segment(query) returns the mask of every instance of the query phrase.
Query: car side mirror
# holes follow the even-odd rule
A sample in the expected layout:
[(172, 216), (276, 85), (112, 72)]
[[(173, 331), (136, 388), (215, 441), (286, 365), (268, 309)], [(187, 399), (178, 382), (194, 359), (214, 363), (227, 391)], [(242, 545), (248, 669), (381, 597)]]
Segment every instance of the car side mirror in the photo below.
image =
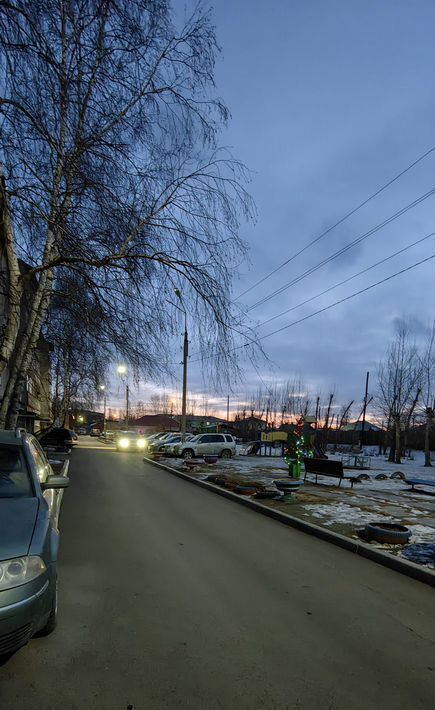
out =
[(57, 489), (63, 489), (68, 487), (69, 483), (69, 478), (65, 476), (52, 475), (48, 476), (46, 481), (41, 484), (42, 490)]

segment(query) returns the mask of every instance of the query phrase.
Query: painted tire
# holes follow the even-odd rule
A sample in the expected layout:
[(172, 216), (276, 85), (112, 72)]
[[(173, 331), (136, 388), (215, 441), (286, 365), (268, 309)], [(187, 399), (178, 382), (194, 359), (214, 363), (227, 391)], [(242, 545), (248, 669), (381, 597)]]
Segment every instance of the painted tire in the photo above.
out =
[(406, 526), (389, 523), (377, 522), (379, 523), (370, 523), (365, 526), (365, 533), (368, 539), (377, 541), (382, 543), (393, 544), (406, 544), (409, 540), (411, 536), (411, 531)]
[(405, 475), (404, 473), (400, 471), (395, 471), (397, 472), (392, 473), (390, 477), (392, 479), (406, 480), (405, 479)]
[(255, 496), (255, 498), (260, 499), (273, 499), (280, 498), (281, 496), (281, 492), (277, 490), (278, 491), (258, 491)]
[(253, 487), (241, 486), (236, 486), (234, 490), (234, 492), (240, 495), (254, 495), (257, 491), (257, 489)]
[(194, 451), (191, 449), (187, 449), (183, 451), (182, 458), (185, 459), (189, 459), (193, 458), (194, 454)]
[(375, 476), (375, 480), (387, 480), (388, 476), (386, 474), (380, 473)]

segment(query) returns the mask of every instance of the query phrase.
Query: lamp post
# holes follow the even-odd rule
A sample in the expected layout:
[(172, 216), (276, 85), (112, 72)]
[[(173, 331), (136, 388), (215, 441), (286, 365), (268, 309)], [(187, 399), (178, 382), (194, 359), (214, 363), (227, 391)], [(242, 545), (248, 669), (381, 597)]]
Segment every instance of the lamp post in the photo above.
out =
[(103, 384), (99, 386), (99, 390), (103, 392), (103, 433), (105, 433), (106, 419), (106, 389), (104, 384)]
[[(127, 378), (126, 380), (126, 402), (125, 423), (126, 429), (128, 428), (129, 410), (129, 388)], [(123, 364), (122, 364), (118, 366), (117, 371), (119, 375), (123, 376), (127, 376), (128, 370), (127, 366)]]
[(180, 311), (184, 313), (184, 329), (183, 352), (183, 376), (182, 399), (181, 429), (181, 442), (185, 442), (186, 424), (186, 411), (187, 389), (187, 372), (188, 350), (187, 316), (186, 312), (179, 289), (175, 289), (175, 294), (180, 301), (183, 307), (176, 306)]

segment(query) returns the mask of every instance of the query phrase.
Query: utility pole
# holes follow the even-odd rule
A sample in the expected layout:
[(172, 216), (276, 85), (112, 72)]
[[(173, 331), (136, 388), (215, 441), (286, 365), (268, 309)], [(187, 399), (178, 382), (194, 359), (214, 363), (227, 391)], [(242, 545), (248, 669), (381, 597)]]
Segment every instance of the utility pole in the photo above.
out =
[(187, 373), (188, 351), (188, 341), (187, 324), (186, 313), (185, 315), (185, 329), (184, 333), (183, 354), (183, 378), (182, 401), (181, 431), (181, 440), (182, 444), (185, 440), (186, 428), (186, 408), (187, 386)]
[(126, 384), (126, 412), (125, 421), (126, 429), (128, 429), (129, 415), (129, 386), (130, 385)]
[(368, 394), (369, 372), (367, 372), (366, 377), (365, 393), (364, 400), (362, 423), (360, 442), (360, 448), (362, 448), (364, 443), (365, 424), (366, 418), (367, 400)]
[(229, 416), (230, 398), (228, 394), (227, 399), (227, 424), (229, 424)]
[(186, 431), (186, 415), (187, 393), (187, 374), (188, 352), (187, 316), (180, 289), (175, 288), (174, 290), (175, 294), (180, 301), (182, 307), (179, 306), (171, 302), (173, 306), (174, 306), (184, 314), (184, 326), (183, 359), (183, 376), (182, 399), (181, 428), (180, 435), (181, 433), (181, 443), (184, 443)]
[(103, 432), (105, 432), (106, 424), (106, 404), (107, 400), (106, 397), (106, 393), (104, 393), (103, 408)]
[(320, 412), (319, 404), (320, 402), (320, 398), (318, 395), (316, 402), (316, 410), (315, 417), (316, 419), (315, 426), (316, 431), (318, 427), (318, 420)]

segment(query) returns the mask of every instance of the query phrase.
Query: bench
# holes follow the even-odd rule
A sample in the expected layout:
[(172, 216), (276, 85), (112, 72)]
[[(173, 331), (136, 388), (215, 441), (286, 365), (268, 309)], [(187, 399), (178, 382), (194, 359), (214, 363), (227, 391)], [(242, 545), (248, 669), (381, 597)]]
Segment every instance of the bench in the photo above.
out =
[(360, 482), (357, 477), (348, 477), (344, 475), (342, 462), (328, 459), (312, 458), (304, 458), (305, 473), (304, 480), (306, 479), (307, 473), (311, 473), (315, 475), (316, 479), (315, 478), (316, 485), (318, 475), (333, 477), (339, 479), (339, 487), (343, 479), (348, 480), (351, 484), (352, 489), (355, 482)]
[(404, 482), (412, 487), (411, 490), (414, 490), (415, 485), (422, 485), (431, 487), (435, 487), (435, 481), (430, 481), (423, 479), (405, 479), (405, 481)]

